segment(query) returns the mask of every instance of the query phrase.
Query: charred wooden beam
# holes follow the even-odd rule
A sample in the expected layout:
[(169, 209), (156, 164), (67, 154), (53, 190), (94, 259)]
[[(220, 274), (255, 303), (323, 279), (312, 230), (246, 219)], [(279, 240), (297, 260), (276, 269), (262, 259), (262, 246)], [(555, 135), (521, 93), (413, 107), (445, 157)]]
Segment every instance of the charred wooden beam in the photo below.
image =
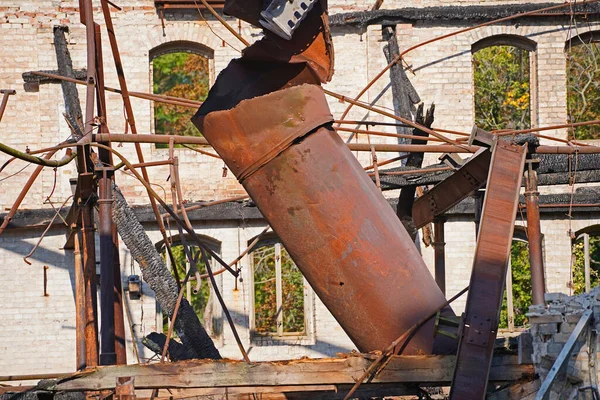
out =
[[(221, 361), (197, 360), (184, 361), (173, 363), (101, 367), (94, 372), (73, 376), (60, 381), (50, 389), (60, 391), (105, 390), (114, 389), (117, 377), (128, 376), (135, 377), (135, 389), (178, 388), (185, 389), (198, 388), (253, 387), (303, 385), (326, 385), (355, 384), (354, 379), (360, 377), (376, 356), (370, 355), (363, 355), (329, 359), (306, 359), (281, 362), (259, 362), (250, 364), (240, 361), (225, 360)], [(451, 379), (455, 356), (393, 356), (383, 372), (373, 379), (372, 383), (426, 383), (447, 384)], [(518, 356), (498, 356), (493, 359), (490, 377), (490, 381), (514, 381), (534, 372), (532, 365), (518, 365)]]
[[(330, 16), (329, 20), (332, 27), (353, 26), (363, 29), (371, 25), (395, 25), (401, 23), (413, 23), (419, 21), (430, 21), (441, 23), (446, 23), (450, 21), (469, 23), (476, 21), (484, 21), (493, 20), (552, 6), (560, 5), (562, 3), (517, 3), (511, 4), (460, 6), (414, 7), (370, 11), (341, 13)], [(537, 14), (528, 18), (532, 19), (549, 18), (568, 18), (571, 12), (580, 13), (585, 13), (589, 18), (596, 19), (600, 16), (600, 6), (597, 2), (589, 4), (579, 4), (560, 10)]]

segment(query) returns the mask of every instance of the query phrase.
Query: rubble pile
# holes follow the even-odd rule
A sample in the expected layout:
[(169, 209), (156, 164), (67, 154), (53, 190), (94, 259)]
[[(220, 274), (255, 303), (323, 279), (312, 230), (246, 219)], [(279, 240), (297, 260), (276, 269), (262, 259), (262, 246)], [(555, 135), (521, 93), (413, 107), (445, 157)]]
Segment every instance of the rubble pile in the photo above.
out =
[(546, 305), (539, 305), (531, 306), (528, 315), (531, 326), (530, 331), (533, 341), (533, 353), (532, 358), (536, 372), (543, 381), (551, 370), (555, 361), (586, 310), (593, 310), (592, 322), (584, 330), (579, 337), (570, 355), (566, 369), (561, 372), (552, 387), (552, 398), (571, 398), (578, 393), (578, 389), (590, 385), (597, 386), (598, 377), (597, 362), (597, 331), (600, 326), (600, 286), (588, 293), (573, 297), (560, 293), (549, 293), (545, 294)]

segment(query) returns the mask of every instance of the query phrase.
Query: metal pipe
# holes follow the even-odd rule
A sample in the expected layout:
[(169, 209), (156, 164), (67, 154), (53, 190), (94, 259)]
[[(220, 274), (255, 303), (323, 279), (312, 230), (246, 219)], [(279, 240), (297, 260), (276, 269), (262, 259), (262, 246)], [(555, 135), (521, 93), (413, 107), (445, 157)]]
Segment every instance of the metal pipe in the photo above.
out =
[(75, 238), (74, 243), (74, 276), (75, 294), (76, 328), (76, 370), (79, 371), (86, 369), (86, 351), (85, 328), (86, 315), (85, 304), (85, 284), (82, 257), (81, 248), (81, 233), (78, 233)]
[(444, 295), (446, 294), (446, 282), (445, 259), (445, 227), (446, 217), (436, 217), (434, 220), (434, 240), (433, 244), (434, 250), (435, 276), (435, 280), (438, 286)]
[[(321, 88), (314, 84), (288, 88), (243, 102), (231, 110), (211, 112), (206, 115), (198, 114), (194, 121), (218, 152), (258, 206), (311, 286), (356, 345), (360, 351), (381, 350), (423, 317), (444, 303), (445, 299), (428, 270), (415, 246), (393, 211), (341, 138), (328, 125), (332, 120), (326, 99)], [(430, 354), (434, 352), (433, 321), (430, 321), (407, 347), (407, 354)], [(447, 347), (443, 343), (437, 350), (441, 352), (454, 350)], [(270, 109), (268, 113), (257, 113), (266, 108)], [(370, 207), (356, 207), (366, 203)]]
[[(481, 148), (478, 146), (433, 145), (409, 145), (387, 144), (350, 143), (346, 145), (352, 151), (358, 151), (371, 152), (371, 145), (378, 152), (416, 152), (439, 153), (473, 153)], [(188, 136), (168, 135), (142, 135), (108, 134), (94, 134), (94, 140), (100, 142), (144, 143), (160, 143), (168, 144), (172, 138), (175, 144), (186, 144), (209, 145), (209, 142), (203, 137)]]
[(527, 214), (527, 233), (529, 245), (529, 254), (531, 273), (532, 297), (532, 304), (535, 305), (545, 304), (544, 295), (545, 291), (544, 262), (543, 258), (542, 237), (540, 221), (539, 200), (539, 196), (537, 180), (537, 174), (533, 167), (532, 162), (528, 161), (528, 167), (524, 174), (525, 182), (525, 191)]
[(98, 182), (99, 192), (98, 206), (99, 220), (98, 224), (99, 228), (101, 284), (100, 292), (101, 310), (100, 361), (100, 365), (116, 365), (116, 360), (115, 346), (114, 307), (115, 298), (114, 293), (114, 278), (113, 263), (115, 250), (113, 240), (112, 217), (112, 205), (113, 201), (112, 192), (112, 180), (108, 170), (104, 168), (100, 170), (102, 174)]
[(93, 213), (94, 209), (90, 199), (89, 198), (81, 200), (87, 202), (81, 206), (82, 240), (85, 292), (85, 332), (86, 354), (86, 368), (98, 366), (99, 359), (98, 354), (97, 297), (96, 268), (94, 219)]

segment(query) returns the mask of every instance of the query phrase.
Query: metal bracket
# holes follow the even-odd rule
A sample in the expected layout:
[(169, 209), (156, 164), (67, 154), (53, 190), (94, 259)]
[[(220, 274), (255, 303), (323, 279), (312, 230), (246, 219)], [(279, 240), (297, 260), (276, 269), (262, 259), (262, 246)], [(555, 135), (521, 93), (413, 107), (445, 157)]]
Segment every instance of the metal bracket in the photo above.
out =
[(284, 39), (291, 40), (294, 32), (315, 4), (317, 0), (273, 0), (266, 10), (262, 12), (260, 22), (263, 27)]
[(487, 318), (483, 317), (473, 316), (467, 324), (465, 324), (466, 334), (466, 341), (471, 344), (483, 347), (488, 347), (491, 339), (495, 336), (496, 332), (492, 328), (492, 318)]

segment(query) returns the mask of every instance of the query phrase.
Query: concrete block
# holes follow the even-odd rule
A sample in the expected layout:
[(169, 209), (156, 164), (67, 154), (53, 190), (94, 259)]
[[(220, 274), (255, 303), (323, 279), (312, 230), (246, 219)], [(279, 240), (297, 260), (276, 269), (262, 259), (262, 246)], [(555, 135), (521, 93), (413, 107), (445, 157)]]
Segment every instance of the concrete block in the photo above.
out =
[(538, 324), (537, 326), (538, 330), (538, 334), (547, 335), (552, 335), (558, 333), (558, 324), (556, 323), (547, 323), (543, 324)]

